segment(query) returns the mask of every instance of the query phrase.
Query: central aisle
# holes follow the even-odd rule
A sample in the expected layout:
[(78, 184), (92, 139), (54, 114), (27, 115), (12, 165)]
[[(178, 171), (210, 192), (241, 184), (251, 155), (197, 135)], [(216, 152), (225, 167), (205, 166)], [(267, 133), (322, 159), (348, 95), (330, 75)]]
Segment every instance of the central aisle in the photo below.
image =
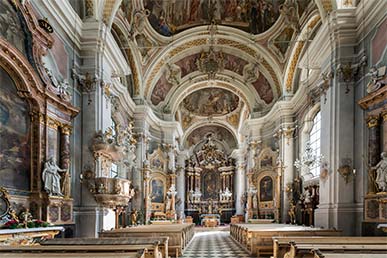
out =
[(248, 258), (252, 257), (245, 251), (235, 242), (231, 238), (229, 232), (215, 231), (207, 231), (205, 232), (197, 232), (192, 240), (192, 241), (184, 253), (183, 258), (209, 258), (222, 257), (237, 258), (239, 257)]

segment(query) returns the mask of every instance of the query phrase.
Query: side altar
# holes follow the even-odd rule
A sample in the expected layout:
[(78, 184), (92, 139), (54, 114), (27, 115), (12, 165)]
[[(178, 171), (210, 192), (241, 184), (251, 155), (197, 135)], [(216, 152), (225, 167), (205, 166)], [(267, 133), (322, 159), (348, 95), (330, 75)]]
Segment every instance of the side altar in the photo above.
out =
[(366, 123), (368, 130), (368, 145), (366, 165), (367, 170), (365, 174), (367, 177), (367, 193), (364, 199), (364, 215), (362, 229), (362, 235), (384, 235), (386, 234), (378, 225), (387, 223), (387, 100), (387, 66), (377, 68), (373, 66), (369, 72), (371, 79), (367, 86), (367, 95), (358, 102), (361, 108), (365, 111)]

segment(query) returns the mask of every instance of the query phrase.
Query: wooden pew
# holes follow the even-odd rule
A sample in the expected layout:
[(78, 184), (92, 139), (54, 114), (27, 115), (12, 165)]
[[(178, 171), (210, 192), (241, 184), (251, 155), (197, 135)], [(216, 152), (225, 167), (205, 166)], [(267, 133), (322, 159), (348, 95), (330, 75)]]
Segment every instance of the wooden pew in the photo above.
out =
[(107, 257), (122, 258), (145, 258), (146, 250), (142, 249), (133, 251), (130, 246), (122, 245), (115, 246), (97, 245), (73, 246), (42, 246), (39, 245), (35, 246), (0, 246), (0, 257), (5, 258), (64, 258), (62, 257), (71, 258), (103, 258)]
[(325, 229), (308, 227), (292, 225), (282, 224), (238, 224), (230, 226), (230, 233), (233, 238), (238, 242), (252, 255), (258, 256), (265, 255), (269, 256), (273, 254), (273, 242), (272, 237), (275, 236), (337, 236), (341, 235), (341, 231), (330, 229)]
[(51, 239), (42, 241), (39, 243), (43, 246), (86, 246), (103, 245), (107, 246), (114, 245), (127, 245), (126, 250), (130, 250), (134, 251), (144, 249), (146, 250), (145, 254), (145, 258), (168, 258), (168, 237), (147, 238), (139, 237), (130, 237), (128, 238), (78, 238), (56, 239)]
[(313, 250), (312, 252), (314, 256), (314, 258), (386, 258), (386, 254), (380, 254), (370, 253), (366, 254), (352, 253), (336, 253), (322, 252), (319, 250)]
[[(367, 247), (365, 246), (371, 247), (376, 246), (376, 248), (380, 248), (377, 246), (385, 246), (385, 249), (387, 249), (387, 237), (322, 237), (316, 236), (318, 237), (273, 237), (273, 258), (280, 258), (284, 257), (286, 253), (289, 253), (291, 245), (294, 244), (315, 245), (319, 250), (320, 245), (326, 253), (331, 248), (335, 246), (339, 246), (337, 251), (341, 251), (351, 250), (351, 248), (357, 248), (360, 246)], [(291, 257), (291, 254), (287, 255)]]
[(194, 233), (194, 224), (173, 224), (169, 225), (146, 225), (133, 227), (100, 232), (98, 236), (106, 238), (112, 237), (117, 238), (124, 237), (169, 237), (168, 246), (168, 251), (169, 255), (173, 255), (177, 257), (180, 255), (182, 255), (186, 247), (193, 237)]

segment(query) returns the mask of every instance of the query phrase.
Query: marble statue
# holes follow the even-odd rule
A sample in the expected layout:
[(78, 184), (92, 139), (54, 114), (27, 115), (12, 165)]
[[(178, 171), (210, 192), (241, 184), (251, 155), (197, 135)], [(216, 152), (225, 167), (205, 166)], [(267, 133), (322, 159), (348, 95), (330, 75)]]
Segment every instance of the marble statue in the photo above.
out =
[(310, 195), (309, 189), (305, 189), (303, 195), (305, 205), (306, 204), (308, 204), (312, 202), (311, 197), (311, 193)]
[(258, 203), (257, 196), (256, 193), (253, 197), (253, 209), (257, 209), (258, 207)]
[(168, 191), (166, 195), (166, 207), (165, 205), (166, 212), (171, 210), (175, 210), (175, 197), (177, 193), (176, 189), (174, 184), (172, 184)]
[(50, 195), (48, 196), (63, 196), (60, 183), (61, 177), (59, 173), (57, 172), (65, 172), (68, 170), (66, 169), (60, 169), (56, 164), (56, 160), (53, 156), (47, 160), (47, 161), (44, 166), (44, 169), (42, 173), (42, 178), (44, 183), (44, 187), (45, 191)]
[(375, 181), (379, 189), (383, 192), (385, 192), (387, 189), (387, 154), (386, 152), (382, 152), (381, 155), (381, 161), (373, 168), (376, 170), (377, 174), (376, 179)]

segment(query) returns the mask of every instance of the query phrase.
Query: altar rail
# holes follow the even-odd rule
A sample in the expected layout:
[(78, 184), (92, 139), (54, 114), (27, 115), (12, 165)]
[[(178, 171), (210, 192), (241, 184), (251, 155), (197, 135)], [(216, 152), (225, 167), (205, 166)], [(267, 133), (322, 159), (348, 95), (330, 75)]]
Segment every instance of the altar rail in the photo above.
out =
[(341, 231), (336, 230), (332, 229), (325, 229), (308, 227), (291, 225), (281, 224), (235, 224), (230, 226), (230, 232), (231, 236), (245, 248), (251, 255), (255, 255), (259, 257), (263, 254), (266, 255), (273, 255), (273, 242), (272, 237), (279, 236), (277, 237), (294, 236), (337, 236), (341, 235)]
[(72, 246), (41, 246), (0, 246), (0, 257), (9, 258), (56, 258), (60, 257), (73, 258), (108, 258), (112, 257), (117, 258), (146, 258), (145, 255), (147, 251), (143, 248), (132, 250), (132, 246), (122, 245), (94, 245)]
[(108, 231), (100, 232), (98, 236), (106, 238), (112, 237), (117, 238), (150, 237), (169, 237), (168, 246), (168, 254), (177, 256), (182, 255), (186, 247), (193, 237), (194, 235), (194, 224), (172, 224), (170, 225), (148, 225), (119, 229)]

